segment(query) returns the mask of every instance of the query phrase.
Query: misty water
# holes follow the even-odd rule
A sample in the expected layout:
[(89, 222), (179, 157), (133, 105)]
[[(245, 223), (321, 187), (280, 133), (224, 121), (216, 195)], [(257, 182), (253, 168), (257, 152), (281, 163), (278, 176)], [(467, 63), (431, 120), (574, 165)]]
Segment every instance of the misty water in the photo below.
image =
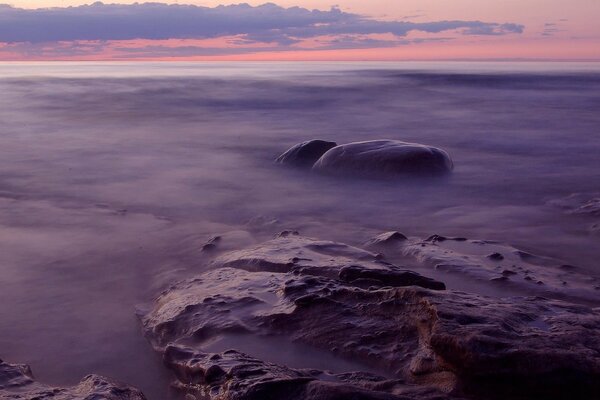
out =
[[(283, 229), (295, 229), (306, 235), (358, 245), (379, 232), (391, 230), (422, 237), (437, 234), (495, 240), (576, 266), (594, 276), (600, 275), (600, 234), (592, 228), (600, 219), (597, 214), (570, 214), (548, 203), (577, 193), (581, 198), (596, 199), (600, 190), (600, 64), (473, 63), (129, 63), (3, 63), (0, 72), (0, 358), (10, 362), (30, 364), (37, 378), (46, 384), (73, 384), (89, 373), (102, 374), (140, 387), (151, 400), (164, 398), (169, 377), (159, 358), (144, 338), (135, 315), (136, 306), (149, 303), (164, 285), (179, 277), (191, 275), (207, 267), (199, 249), (211, 235), (232, 231), (247, 231), (260, 241)], [(342, 143), (383, 138), (422, 143), (446, 149), (455, 162), (452, 176), (441, 180), (356, 180), (327, 177), (274, 165), (274, 158), (294, 144), (314, 137)]]

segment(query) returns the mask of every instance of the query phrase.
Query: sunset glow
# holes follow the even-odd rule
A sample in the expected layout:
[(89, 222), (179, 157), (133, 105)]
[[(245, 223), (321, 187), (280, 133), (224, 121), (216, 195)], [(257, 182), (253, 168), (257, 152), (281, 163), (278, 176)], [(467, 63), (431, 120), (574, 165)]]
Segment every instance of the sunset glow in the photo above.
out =
[[(216, 1), (192, 1), (184, 3), (199, 7), (179, 7), (180, 2), (167, 0), (158, 4), (135, 4), (131, 1), (123, 1), (117, 5), (106, 3), (82, 7), (82, 1), (33, 1), (17, 0), (0, 7), (0, 60), (327, 60), (517, 60), (600, 60), (600, 30), (595, 17), (600, 15), (600, 2), (584, 0), (576, 0), (567, 7), (560, 1), (533, 0), (525, 2), (492, 0), (482, 6), (480, 1), (460, 0), (450, 3), (440, 0), (391, 2), (378, 0), (367, 2), (351, 0), (334, 3), (326, 1), (286, 0), (267, 5), (260, 1), (249, 1), (247, 5)], [(152, 25), (157, 15), (161, 17), (156, 26)]]

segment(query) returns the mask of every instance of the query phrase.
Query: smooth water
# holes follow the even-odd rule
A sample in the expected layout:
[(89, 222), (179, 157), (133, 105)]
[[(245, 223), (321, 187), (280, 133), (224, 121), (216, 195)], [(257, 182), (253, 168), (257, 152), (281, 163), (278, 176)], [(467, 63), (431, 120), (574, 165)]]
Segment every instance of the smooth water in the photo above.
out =
[[(569, 215), (546, 202), (575, 193), (594, 199), (600, 190), (600, 64), (473, 63), (99, 63), (3, 63), (0, 72), (0, 359), (30, 364), (39, 380), (54, 384), (73, 384), (92, 371), (139, 386), (151, 400), (164, 399), (169, 376), (141, 334), (134, 306), (147, 302), (180, 271), (188, 275), (205, 267), (198, 249), (210, 235), (238, 229), (250, 229), (259, 241), (286, 227), (307, 235), (359, 244), (376, 232), (395, 229), (413, 237), (437, 234), (496, 240), (579, 266), (593, 275), (600, 275), (600, 236), (589, 227), (600, 220), (597, 215)], [(344, 142), (384, 138), (429, 144), (446, 149), (455, 161), (454, 174), (448, 180), (421, 182), (334, 179), (279, 167), (271, 161), (293, 144), (315, 138)]]

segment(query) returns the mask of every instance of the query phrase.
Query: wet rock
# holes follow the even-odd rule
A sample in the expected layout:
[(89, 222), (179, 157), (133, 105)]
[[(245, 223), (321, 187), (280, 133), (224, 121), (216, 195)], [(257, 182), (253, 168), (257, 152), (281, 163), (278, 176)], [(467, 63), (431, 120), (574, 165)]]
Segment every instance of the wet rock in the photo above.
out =
[[(585, 274), (575, 269), (564, 267), (564, 262), (517, 249), (511, 246), (496, 242), (445, 237), (434, 235), (426, 239), (410, 238), (395, 245), (379, 248), (387, 260), (393, 262), (397, 260), (416, 262), (424, 267), (430, 267), (440, 271), (462, 275), (475, 281), (488, 282), (498, 277), (498, 273), (504, 272), (505, 276), (521, 274), (525, 279), (501, 280), (512, 290), (521, 291), (523, 295), (535, 295), (559, 299), (567, 299), (600, 305), (600, 299), (593, 288), (600, 283), (599, 279)], [(511, 268), (500, 270), (499, 260)], [(570, 282), (567, 288), (563, 285), (564, 281)], [(537, 284), (537, 280), (542, 280), (545, 285)]]
[[(213, 364), (205, 370), (204, 375), (204, 381), (208, 383), (209, 384), (220, 381), (220, 380), (224, 379), (227, 373), (220, 366), (216, 364)], [(223, 358), (221, 357), (220, 357), (215, 360), (220, 360)]]
[(563, 209), (567, 214), (576, 214), (594, 216), (600, 216), (600, 193), (587, 194), (585, 193), (575, 193), (566, 197), (549, 201), (547, 204), (556, 207)]
[(446, 152), (437, 148), (423, 145), (392, 140), (376, 140), (351, 143), (337, 146), (329, 150), (314, 163), (313, 170), (320, 172), (352, 176), (381, 177), (390, 177), (407, 175), (411, 176), (418, 175), (442, 175), (450, 172), (453, 168), (453, 163)]
[[(591, 235), (595, 235), (600, 234), (600, 223), (597, 219), (600, 215), (600, 193), (596, 192), (597, 193), (575, 193), (566, 197), (552, 200), (546, 203), (549, 205), (563, 210), (564, 213), (583, 217), (587, 217), (586, 228)], [(589, 222), (590, 219), (594, 220), (590, 225)]]
[(223, 233), (219, 235), (212, 236), (201, 246), (201, 251), (209, 255), (214, 255), (226, 251), (230, 251), (233, 249), (248, 246), (257, 242), (249, 232), (241, 230), (236, 230)]
[(298, 167), (310, 168), (319, 158), (329, 150), (338, 145), (334, 142), (319, 140), (311, 140), (297, 144), (289, 149), (277, 158), (276, 161), (278, 163), (290, 165)]
[[(408, 400), (412, 399), (435, 400), (443, 400), (449, 398), (434, 390), (423, 388), (413, 385), (406, 385), (401, 382), (363, 373), (328, 374), (327, 380), (319, 379), (323, 371), (294, 369), (263, 361), (238, 351), (231, 350), (218, 354), (204, 353), (191, 348), (173, 345), (166, 348), (164, 360), (167, 365), (175, 371), (180, 380), (178, 386), (190, 399), (215, 400), (235, 399), (254, 400), (275, 399), (298, 400), (341, 400), (346, 399), (369, 400)], [(209, 379), (209, 372), (217, 367), (223, 373), (218, 380)]]
[[(242, 331), (250, 335), (275, 335), (299, 342), (358, 361), (367, 366), (390, 372), (403, 382), (449, 393), (475, 393), (486, 398), (504, 398), (509, 394), (521, 398), (560, 398), (568, 393), (589, 394), (600, 390), (600, 310), (557, 301), (534, 299), (496, 299), (459, 292), (437, 291), (414, 287), (406, 288), (383, 287), (376, 290), (367, 290), (325, 277), (301, 276), (287, 273), (250, 272), (237, 269), (224, 268), (208, 272), (193, 280), (182, 282), (163, 294), (152, 311), (143, 318), (144, 328), (159, 352), (181, 344), (196, 343), (193, 351), (202, 353), (204, 344), (221, 335)], [(203, 381), (193, 373), (207, 370), (188, 367), (185, 374), (179, 373), (181, 385)], [(298, 380), (298, 374), (284, 370), (285, 380)], [(541, 332), (533, 322), (541, 319), (547, 329)], [(245, 391), (254, 386), (240, 377)], [(184, 356), (185, 364), (199, 356)], [(225, 371), (232, 369), (219, 361), (218, 365)], [(217, 360), (228, 359), (225, 352)]]
[(501, 254), (496, 252), (486, 256), (490, 259), (495, 261), (499, 261), (504, 260), (504, 256)]
[(289, 230), (285, 230), (280, 232), (274, 237), (283, 237), (294, 236), (298, 236), (300, 232), (296, 231)]
[(401, 233), (396, 231), (389, 231), (391, 232), (386, 232), (379, 235), (369, 240), (366, 244), (367, 247), (374, 247), (392, 245), (402, 241), (407, 240), (407, 237)]
[(64, 388), (48, 386), (35, 381), (30, 368), (26, 365), (10, 364), (0, 360), (0, 399), (29, 400), (53, 399), (60, 400), (85, 400), (94, 399), (117, 400), (145, 400), (144, 395), (138, 390), (130, 386), (96, 375), (88, 375), (76, 386)]
[[(340, 269), (339, 278), (343, 281), (352, 284), (358, 283), (358, 286), (366, 287), (375, 285), (380, 286), (402, 287), (403, 286), (418, 286), (435, 290), (443, 290), (446, 288), (444, 283), (423, 276), (414, 272), (400, 269), (401, 268), (391, 267), (387, 270), (373, 269), (357, 266), (350, 266)], [(366, 282), (367, 285), (361, 284), (361, 282)]]
[(202, 247), (201, 251), (206, 252), (210, 252), (216, 250), (217, 248), (218, 243), (222, 240), (220, 236), (215, 236), (210, 238), (209, 239)]
[(460, 237), (448, 237), (436, 234), (434, 234), (425, 239), (426, 242), (430, 242), (434, 243), (439, 242), (443, 242), (448, 240), (452, 241), (463, 242), (467, 240), (466, 238)]
[(225, 254), (215, 259), (212, 266), (238, 268), (250, 271), (291, 272), (302, 275), (325, 276), (334, 279), (341, 279), (347, 283), (352, 281), (361, 286), (369, 285), (384, 286), (408, 286), (413, 285), (442, 290), (446, 287), (443, 283), (382, 261), (380, 255), (341, 243), (318, 240), (298, 235), (296, 231), (283, 231), (272, 240), (250, 248)]
[[(427, 278), (376, 259), (373, 253), (342, 244), (292, 235), (277, 238), (252, 248), (223, 255), (215, 265), (215, 269), (174, 285), (159, 296), (153, 308), (142, 316), (143, 328), (156, 350), (161, 352), (178, 377), (177, 386), (200, 399), (235, 399), (278, 398), (284, 392), (289, 399), (328, 399), (361, 398), (367, 399), (424, 398), (453, 398), (462, 394), (474, 399), (594, 398), (600, 387), (600, 309), (541, 297), (494, 298), (462, 292), (426, 289)], [(261, 343), (272, 343), (276, 354), (295, 353), (297, 343), (321, 351), (326, 355), (356, 362), (359, 367), (327, 374), (321, 366), (298, 370), (269, 359), (270, 350), (259, 357), (251, 352), (257, 348), (207, 351), (224, 337), (241, 346), (257, 337)], [(453, 242), (477, 250), (479, 262), (486, 259), (491, 265), (489, 278), (501, 279), (504, 287), (517, 281), (537, 286), (534, 281), (507, 278), (511, 273), (498, 276), (498, 265), (485, 257), (490, 248), (520, 260), (520, 255), (500, 244)], [(427, 242), (424, 255), (448, 242)], [(446, 248), (435, 255), (454, 259), (457, 255)], [(413, 246), (415, 241), (409, 238), (404, 245)], [(522, 273), (536, 267), (531, 263)]]

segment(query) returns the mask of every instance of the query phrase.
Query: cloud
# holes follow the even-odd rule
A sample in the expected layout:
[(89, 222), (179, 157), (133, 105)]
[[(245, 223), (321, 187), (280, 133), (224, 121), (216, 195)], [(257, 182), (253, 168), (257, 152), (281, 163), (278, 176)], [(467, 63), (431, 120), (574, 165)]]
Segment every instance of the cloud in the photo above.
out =
[(436, 32), (459, 29), (466, 29), (467, 34), (495, 34), (520, 33), (523, 29), (522, 25), (490, 23), (475, 21), (444, 21), (419, 23), (404, 21), (380, 21), (359, 15), (345, 12), (335, 7), (328, 11), (312, 10), (298, 7), (284, 8), (270, 3), (255, 7), (245, 4), (222, 6), (212, 8), (190, 5), (170, 5), (159, 3), (150, 3), (127, 5), (96, 3), (89, 5), (63, 8), (21, 9), (6, 6), (0, 7), (0, 42), (26, 42), (35, 43), (55, 41), (88, 40), (106, 40), (190, 38), (208, 38), (231, 35), (247, 35), (251, 40), (288, 44), (295, 43), (297, 39), (332, 34), (366, 34), (389, 33), (399, 36), (404, 36), (411, 31)]
[(553, 36), (557, 33), (562, 32), (566, 31), (565, 30), (561, 28), (562, 22), (567, 21), (562, 19), (557, 22), (549, 22), (545, 23), (543, 28), (542, 35), (543, 36)]
[[(428, 35), (451, 31), (459, 35), (500, 35), (521, 33), (524, 28), (518, 24), (459, 20), (420, 22), (379, 20), (361, 15), (345, 12), (336, 7), (326, 11), (294, 7), (286, 8), (270, 3), (255, 7), (245, 4), (210, 7), (156, 3), (130, 4), (105, 4), (99, 2), (89, 5), (59, 8), (22, 9), (0, 4), (0, 42), (9, 44), (14, 49), (29, 46), (31, 52), (41, 49), (50, 50), (44, 43), (60, 43), (60, 54), (71, 48), (77, 53), (96, 50), (104, 42), (139, 40), (161, 41), (174, 39), (189, 40), (208, 40), (218, 38), (236, 37), (235, 42), (224, 48), (213, 47), (205, 49), (204, 53), (214, 54), (259, 51), (251, 45), (256, 43), (268, 45), (269, 51), (281, 51), (292, 50), (308, 41), (319, 44), (318, 38), (329, 37), (322, 46), (327, 49), (342, 48), (388, 47), (416, 42), (406, 37), (418, 33)], [(192, 54), (203, 53), (200, 48), (184, 47), (178, 53)], [(153, 47), (162, 56), (168, 52), (168, 48)], [(96, 42), (94, 46), (85, 45), (80, 49), (77, 42), (89, 43)], [(390, 35), (392, 39), (380, 40), (377, 36)], [(144, 54), (151, 52), (153, 46), (146, 46)], [(129, 49), (130, 54), (137, 51)]]

